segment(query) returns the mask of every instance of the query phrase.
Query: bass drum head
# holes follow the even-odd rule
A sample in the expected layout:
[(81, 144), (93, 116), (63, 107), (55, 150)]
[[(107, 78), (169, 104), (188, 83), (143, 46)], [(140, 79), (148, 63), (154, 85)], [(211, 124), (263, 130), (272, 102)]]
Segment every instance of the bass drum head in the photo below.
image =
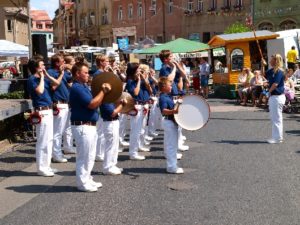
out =
[(205, 99), (197, 95), (188, 95), (190, 96), (185, 96), (184, 95), (182, 105), (181, 103), (178, 110), (178, 114), (174, 115), (175, 119), (178, 124), (178, 125), (187, 130), (191, 130), (192, 131), (197, 130), (205, 126), (208, 121), (210, 117), (210, 108), (208, 104)]

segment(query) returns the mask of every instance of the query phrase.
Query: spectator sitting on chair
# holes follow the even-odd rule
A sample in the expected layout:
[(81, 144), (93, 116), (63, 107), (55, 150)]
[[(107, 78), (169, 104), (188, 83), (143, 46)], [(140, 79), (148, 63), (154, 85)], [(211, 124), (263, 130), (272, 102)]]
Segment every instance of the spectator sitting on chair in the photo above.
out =
[(256, 106), (256, 99), (259, 98), (259, 97), (263, 90), (262, 87), (263, 87), (263, 83), (267, 81), (261, 74), (261, 71), (257, 70), (255, 71), (254, 72), (254, 76), (250, 81), (251, 92), (252, 98), (252, 106)]
[(284, 79), (284, 93), (286, 97), (287, 100), (289, 101), (293, 100), (295, 95), (294, 82), (290, 79), (289, 78), (290, 75), (289, 72), (285, 74)]
[(241, 90), (242, 94), (242, 101), (241, 105), (245, 106), (248, 98), (249, 93), (250, 95), (251, 90), (250, 81), (254, 76), (255, 75), (251, 72), (250, 68), (244, 68), (244, 70), (246, 74), (247, 75), (246, 80), (243, 85), (243, 89)]

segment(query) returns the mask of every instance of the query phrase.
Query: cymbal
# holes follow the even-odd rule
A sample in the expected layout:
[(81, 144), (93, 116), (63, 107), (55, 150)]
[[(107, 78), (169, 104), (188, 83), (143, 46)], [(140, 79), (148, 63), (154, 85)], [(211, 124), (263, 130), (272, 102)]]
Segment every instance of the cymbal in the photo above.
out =
[(135, 101), (131, 95), (127, 92), (123, 92), (121, 96), (115, 103), (116, 105), (120, 103), (119, 102), (123, 99), (126, 99), (127, 100), (127, 104), (123, 106), (121, 112), (119, 113), (127, 113), (136, 107), (133, 106), (135, 105)]
[(112, 103), (119, 99), (122, 93), (123, 89), (123, 84), (122, 82), (114, 73), (110, 72), (104, 72), (94, 77), (91, 84), (92, 95), (95, 97), (102, 89), (102, 84), (105, 83), (109, 83), (111, 86), (111, 91), (105, 95), (102, 102), (105, 103)]

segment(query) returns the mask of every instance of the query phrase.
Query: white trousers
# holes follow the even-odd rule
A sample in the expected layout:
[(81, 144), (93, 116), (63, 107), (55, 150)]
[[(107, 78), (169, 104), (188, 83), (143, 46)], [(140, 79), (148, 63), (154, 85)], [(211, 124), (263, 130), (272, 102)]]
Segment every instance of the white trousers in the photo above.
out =
[(40, 123), (36, 125), (36, 135), (37, 139), (36, 146), (36, 156), (37, 170), (40, 172), (45, 172), (50, 171), (51, 158), (52, 154), (53, 142), (53, 113), (52, 109), (48, 109), (50, 110), (45, 110), (39, 111), (39, 113), (42, 118)]
[(284, 94), (280, 95), (272, 95), (269, 99), (269, 114), (271, 119), (272, 125), (272, 139), (278, 140), (282, 140), (283, 138), (283, 120), (282, 113), (283, 105), (285, 104), (286, 98)]
[(160, 111), (158, 107), (158, 102), (159, 101), (155, 100), (150, 110), (150, 113), (148, 125), (148, 131), (151, 133), (155, 132), (159, 127), (158, 125), (159, 123), (158, 124), (159, 117), (159, 113)]
[(75, 139), (76, 147), (77, 147), (76, 158), (76, 182), (78, 187), (86, 187), (88, 186), (91, 179), (92, 179), (91, 174), (94, 165), (96, 149), (97, 133), (96, 126), (81, 125), (79, 126), (72, 126), (72, 132)]
[(133, 157), (138, 155), (138, 149), (142, 144), (141, 140), (143, 137), (143, 133), (144, 131), (143, 126), (145, 115), (144, 117), (143, 111), (143, 107), (140, 105), (137, 106), (138, 112), (136, 116), (131, 116), (130, 119), (130, 138), (129, 155)]
[(68, 117), (67, 119), (66, 126), (63, 136), (63, 148), (65, 149), (72, 150), (73, 148), (73, 139), (71, 126), (70, 119), (71, 112), (69, 109)]
[(164, 130), (164, 152), (166, 159), (167, 170), (172, 170), (176, 171), (177, 167), (177, 161), (178, 141), (178, 126), (172, 121), (167, 119), (163, 119), (162, 122), (162, 126)]
[(119, 117), (119, 127), (120, 125), (119, 132), (119, 137), (120, 141), (124, 141), (126, 133), (126, 128), (128, 117), (128, 115), (124, 114), (120, 114)]
[(104, 131), (103, 120), (101, 116), (99, 116), (99, 120), (98, 120), (96, 125), (97, 127), (97, 141), (96, 152), (96, 156), (102, 158), (103, 160), (104, 156), (105, 142), (104, 135)]
[(68, 120), (69, 109), (68, 104), (57, 104), (57, 106), (59, 110), (60, 111), (58, 115), (54, 116), (53, 122), (54, 120), (53, 131), (53, 151), (52, 156), (55, 158), (59, 158), (63, 156), (61, 147), (62, 141), (62, 136), (66, 128)]
[(184, 144), (183, 136), (182, 131), (182, 127), (178, 126), (178, 145), (180, 146)]
[(114, 121), (107, 121), (103, 122), (103, 127), (105, 143), (104, 160), (103, 165), (103, 169), (106, 170), (110, 169), (112, 167), (117, 165), (118, 154), (119, 144), (119, 128), (120, 124), (118, 119)]

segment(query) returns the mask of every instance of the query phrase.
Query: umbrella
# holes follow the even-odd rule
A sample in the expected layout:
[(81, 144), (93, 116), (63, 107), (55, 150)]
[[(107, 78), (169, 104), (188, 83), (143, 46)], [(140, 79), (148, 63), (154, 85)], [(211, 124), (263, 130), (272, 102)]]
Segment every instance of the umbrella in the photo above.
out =
[(140, 50), (138, 53), (139, 54), (157, 54), (162, 50), (170, 50), (174, 53), (185, 53), (197, 51), (205, 50), (209, 49), (209, 46), (206, 44), (200, 42), (192, 41), (186, 39), (180, 38), (177, 39), (166, 43), (161, 45), (150, 48)]
[(0, 56), (9, 57), (9, 56), (18, 57), (28, 57), (29, 53), (29, 48), (26, 46), (5, 40), (0, 40)]

